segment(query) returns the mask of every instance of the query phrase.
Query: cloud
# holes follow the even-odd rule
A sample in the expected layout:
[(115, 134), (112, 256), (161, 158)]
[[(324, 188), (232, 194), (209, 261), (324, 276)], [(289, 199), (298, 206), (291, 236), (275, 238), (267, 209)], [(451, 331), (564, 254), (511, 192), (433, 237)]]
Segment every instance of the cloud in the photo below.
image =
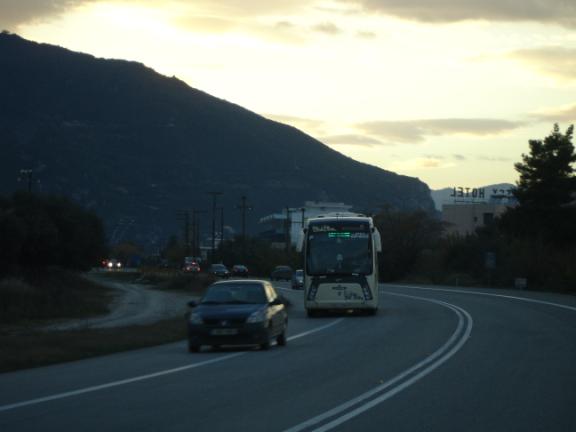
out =
[(357, 37), (364, 39), (375, 39), (377, 36), (378, 35), (374, 32), (370, 31), (358, 31), (356, 34)]
[(497, 135), (520, 127), (523, 123), (494, 119), (424, 119), (422, 120), (398, 121), (379, 121), (362, 123), (355, 126), (360, 130), (370, 135), (375, 136), (386, 142), (405, 143), (418, 143), (422, 142), (429, 136), (464, 135), (482, 136)]
[(396, 162), (391, 165), (389, 168), (397, 172), (402, 172), (419, 170), (424, 169), (443, 169), (453, 167), (456, 165), (452, 162), (447, 162), (441, 158), (429, 157), (425, 157), (421, 158), (409, 159)]
[(223, 33), (232, 30), (237, 27), (238, 23), (232, 20), (210, 16), (188, 15), (184, 15), (174, 20), (175, 24), (189, 31), (208, 33)]
[(264, 116), (274, 121), (281, 123), (287, 124), (297, 128), (305, 130), (309, 133), (313, 132), (317, 135), (323, 134), (324, 122), (320, 120), (284, 115), (269, 114), (265, 114)]
[(162, 2), (158, 0), (0, 0), (0, 29), (13, 30), (19, 25), (49, 18), (88, 3), (101, 2), (134, 3), (142, 6), (186, 9), (193, 5), (194, 12), (203, 11), (198, 14), (213, 17), (223, 17), (262, 16), (293, 12), (297, 12), (310, 3), (311, 0), (198, 0), (191, 2), (184, 0), (174, 0), (170, 2)]
[(563, 122), (574, 123), (576, 122), (576, 104), (561, 107), (543, 110), (535, 113), (531, 114), (531, 117), (538, 121), (543, 122), (548, 122), (559, 123)]
[(497, 162), (502, 162), (509, 163), (513, 161), (513, 159), (508, 157), (490, 156), (478, 156), (477, 159), (482, 161)]
[(347, 3), (360, 4), (365, 10), (394, 16), (404, 19), (435, 23), (445, 23), (469, 20), (507, 21), (529, 21), (558, 24), (568, 27), (576, 27), (576, 3), (572, 0), (341, 0)]
[(0, 0), (0, 28), (8, 30), (13, 30), (21, 24), (42, 19), (46, 17), (60, 14), (73, 7), (89, 2), (90, 0)]
[(381, 141), (365, 135), (346, 134), (344, 135), (336, 135), (328, 136), (320, 138), (320, 142), (321, 141), (327, 144), (334, 145), (343, 145), (360, 146), (371, 147), (384, 144)]
[(337, 26), (333, 23), (329, 22), (323, 22), (325, 23), (321, 23), (314, 26), (313, 29), (314, 30), (318, 32), (330, 35), (336, 35), (342, 33), (342, 30)]
[(514, 51), (507, 54), (506, 57), (520, 62), (534, 69), (538, 72), (545, 75), (562, 80), (572, 81), (576, 81), (576, 49), (560, 47), (541, 47), (543, 48), (526, 49)]

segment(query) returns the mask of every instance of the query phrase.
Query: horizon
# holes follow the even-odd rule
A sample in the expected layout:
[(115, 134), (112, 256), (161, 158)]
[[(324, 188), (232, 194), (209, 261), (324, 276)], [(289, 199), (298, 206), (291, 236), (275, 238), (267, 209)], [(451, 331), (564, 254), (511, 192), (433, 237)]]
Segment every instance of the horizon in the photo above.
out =
[(192, 87), (234, 103), (270, 119), (292, 125), (347, 156), (396, 173), (419, 178), (433, 190), (456, 186), (480, 187), (499, 183), (516, 183), (514, 165), (528, 149), (529, 139), (543, 139), (557, 122), (564, 131), (576, 118), (576, 64), (573, 59), (576, 47), (576, 8), (553, 0), (544, 9), (534, 2), (513, 1), (507, 8), (477, 0), (442, 3), (446, 8), (424, 0), (305, 1), (268, 3), (251, 0), (245, 2), (204, 0), (192, 5), (180, 0), (164, 4), (155, 0), (59, 1), (41, 5), (34, 1), (1, 2), (0, 27), (24, 38), (102, 57), (138, 61), (164, 75), (178, 77)]

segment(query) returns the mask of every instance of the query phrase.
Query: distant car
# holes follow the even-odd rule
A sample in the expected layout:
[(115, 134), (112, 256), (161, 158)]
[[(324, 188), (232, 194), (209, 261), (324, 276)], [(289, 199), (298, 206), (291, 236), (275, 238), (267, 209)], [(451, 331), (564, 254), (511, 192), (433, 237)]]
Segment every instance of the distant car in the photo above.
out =
[(232, 275), (232, 276), (243, 277), (247, 277), (249, 273), (248, 268), (244, 265), (243, 265), (238, 264), (233, 266), (231, 271)]
[(122, 264), (119, 260), (112, 258), (114, 259), (110, 259), (104, 260), (102, 262), (102, 266), (107, 269), (110, 270), (117, 270), (122, 268)]
[(304, 273), (302, 269), (298, 269), (293, 273), (292, 280), (292, 289), (303, 289), (304, 283)]
[(270, 278), (272, 281), (277, 280), (282, 280), (291, 281), (293, 272), (292, 268), (288, 266), (282, 265), (278, 266), (276, 266), (272, 272)]
[(199, 303), (192, 302), (188, 303), (192, 310), (188, 315), (188, 347), (190, 352), (198, 352), (203, 345), (211, 345), (214, 349), (224, 345), (256, 345), (263, 349), (268, 349), (274, 339), (280, 347), (286, 345), (286, 335), (288, 318), (285, 307), (277, 293), (269, 282), (258, 280), (234, 280), (232, 281), (221, 281), (209, 286)]
[(230, 276), (230, 272), (225, 265), (221, 264), (212, 264), (207, 272), (217, 277), (225, 278), (229, 278)]
[(201, 269), (199, 264), (195, 262), (188, 262), (190, 263), (185, 263), (182, 270), (187, 273), (191, 273), (195, 274), (200, 273)]

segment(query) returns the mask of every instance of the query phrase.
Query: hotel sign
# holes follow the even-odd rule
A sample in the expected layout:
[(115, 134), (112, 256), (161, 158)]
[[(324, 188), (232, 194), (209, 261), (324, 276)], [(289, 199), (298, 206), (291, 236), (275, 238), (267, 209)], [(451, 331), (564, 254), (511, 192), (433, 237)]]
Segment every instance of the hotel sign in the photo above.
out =
[(480, 188), (458, 187), (454, 187), (450, 197), (455, 198), (464, 198), (481, 199), (485, 199), (485, 188)]
[(486, 189), (486, 188), (454, 187), (450, 196), (455, 202), (460, 201), (473, 201), (478, 200), (482, 201), (488, 198), (494, 199), (513, 198), (513, 189), (493, 188)]

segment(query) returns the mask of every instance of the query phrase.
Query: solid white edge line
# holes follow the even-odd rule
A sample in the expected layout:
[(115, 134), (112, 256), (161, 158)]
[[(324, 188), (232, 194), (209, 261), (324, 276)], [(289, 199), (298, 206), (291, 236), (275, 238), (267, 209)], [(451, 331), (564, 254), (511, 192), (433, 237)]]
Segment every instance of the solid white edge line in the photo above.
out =
[[(48, 396), (5, 405), (0, 406), (0, 412), (3, 412), (27, 406), (34, 405), (46, 402), (75, 396), (141, 381), (176, 373), (191, 369), (209, 365), (244, 355), (248, 352), (240, 352), (184, 366), (135, 377), (84, 388), (67, 392), (60, 393)], [(311, 330), (300, 333), (287, 338), (288, 341), (294, 340), (303, 337), (325, 330), (342, 322), (343, 318), (337, 320)]]
[[(407, 295), (392, 293), (384, 293), (388, 295), (404, 297), (438, 304), (448, 308), (457, 314), (458, 320), (457, 327), (448, 340), (436, 351), (415, 365), (397, 375), (388, 381), (356, 397), (321, 414), (283, 431), (286, 432), (299, 432), (337, 415), (367, 400), (389, 388), (413, 373), (424, 367), (420, 372), (374, 399), (318, 428), (313, 431), (326, 431), (333, 428), (383, 402), (416, 382), (437, 368), (459, 351), (469, 338), (473, 327), (473, 320), (469, 313), (460, 307), (442, 301)], [(465, 324), (464, 334), (460, 335)], [(450, 345), (455, 344), (450, 350)]]
[(387, 286), (393, 287), (415, 289), (429, 291), (434, 291), (452, 293), (459, 293), (468, 294), (479, 295), (509, 299), (521, 301), (546, 305), (574, 311), (576, 312), (576, 307), (540, 300), (514, 296), (476, 291), (461, 290), (457, 289), (425, 287), (406, 285), (388, 284)]

